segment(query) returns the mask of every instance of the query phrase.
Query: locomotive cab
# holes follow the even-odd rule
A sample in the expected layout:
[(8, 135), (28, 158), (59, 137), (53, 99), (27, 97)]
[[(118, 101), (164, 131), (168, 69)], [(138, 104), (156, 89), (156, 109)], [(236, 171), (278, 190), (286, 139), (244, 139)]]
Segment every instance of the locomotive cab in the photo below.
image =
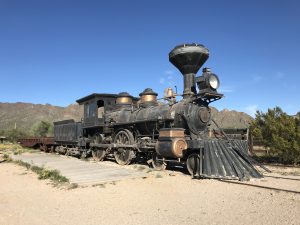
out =
[(105, 116), (106, 112), (111, 110), (116, 107), (116, 102), (118, 95), (114, 94), (98, 94), (94, 93), (78, 100), (76, 102), (81, 105), (84, 105), (84, 117), (82, 118), (83, 122), (83, 128), (93, 127), (98, 126), (104, 126), (105, 122)]

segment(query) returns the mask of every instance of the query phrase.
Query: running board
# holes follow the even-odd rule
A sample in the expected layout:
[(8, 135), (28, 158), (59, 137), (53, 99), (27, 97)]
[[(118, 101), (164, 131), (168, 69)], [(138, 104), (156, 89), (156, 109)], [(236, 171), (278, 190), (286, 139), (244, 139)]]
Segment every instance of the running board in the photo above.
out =
[(252, 177), (255, 178), (259, 178), (264, 177), (256, 169), (254, 166), (256, 163), (251, 157), (247, 155), (247, 147), (241, 143), (237, 143), (237, 141), (216, 139), (211, 140), (203, 140), (202, 146), (203, 146), (200, 150), (199, 167), (199, 171), (194, 171), (194, 177), (198, 178), (203, 177), (207, 178), (224, 179), (231, 179), (248, 180)]

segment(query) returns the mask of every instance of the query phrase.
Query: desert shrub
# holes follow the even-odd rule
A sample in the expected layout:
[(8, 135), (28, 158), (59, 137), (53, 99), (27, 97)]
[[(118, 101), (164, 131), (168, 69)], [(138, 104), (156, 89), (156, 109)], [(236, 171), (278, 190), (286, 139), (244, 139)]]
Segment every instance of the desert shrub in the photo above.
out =
[(37, 125), (33, 127), (33, 133), (35, 136), (42, 137), (46, 137), (47, 135), (51, 130), (51, 123), (44, 121), (42, 121), (37, 124)]
[(299, 119), (295, 117), (290, 116), (283, 112), (281, 108), (275, 107), (274, 109), (270, 109), (265, 113), (257, 111), (255, 119), (252, 123), (250, 127), (253, 137), (258, 140), (266, 147), (270, 149), (269, 154), (276, 157), (280, 163), (289, 163), (300, 164), (300, 134)]

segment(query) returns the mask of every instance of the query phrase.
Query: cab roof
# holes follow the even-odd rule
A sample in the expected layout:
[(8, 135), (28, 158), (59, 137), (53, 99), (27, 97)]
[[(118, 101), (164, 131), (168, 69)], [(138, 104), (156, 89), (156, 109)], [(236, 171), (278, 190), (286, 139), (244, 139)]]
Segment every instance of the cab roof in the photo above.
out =
[(81, 104), (91, 99), (98, 98), (117, 98), (118, 96), (117, 94), (113, 94), (99, 93), (93, 93), (89, 95), (75, 101), (79, 104)]
[[(119, 96), (118, 94), (114, 94), (100, 93), (93, 93), (91, 94), (75, 101), (79, 104), (85, 103), (85, 102), (90, 100), (93, 99), (97, 98), (100, 99), (108, 98), (113, 99), (111, 98), (115, 99)], [(138, 101), (139, 99), (140, 98), (133, 97), (133, 101)]]

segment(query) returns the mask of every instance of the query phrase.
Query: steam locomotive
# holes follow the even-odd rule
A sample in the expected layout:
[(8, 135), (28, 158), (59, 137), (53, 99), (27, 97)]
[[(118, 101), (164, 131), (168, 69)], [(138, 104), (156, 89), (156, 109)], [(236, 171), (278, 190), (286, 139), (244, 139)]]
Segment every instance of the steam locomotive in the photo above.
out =
[[(142, 157), (157, 170), (165, 169), (168, 163), (176, 162), (186, 166), (190, 174), (195, 177), (226, 178), (237, 178), (241, 179), (247, 176), (260, 177), (261, 175), (254, 167), (254, 161), (246, 154), (245, 145), (226, 139), (209, 138), (207, 130), (212, 121), (209, 104), (224, 97), (217, 90), (220, 84), (218, 76), (208, 68), (204, 68), (201, 77), (195, 75), (209, 57), (209, 50), (201, 44), (183, 44), (175, 47), (169, 54), (169, 61), (183, 74), (184, 86), (184, 91), (182, 95), (176, 93), (170, 88), (165, 90), (163, 103), (157, 99), (158, 94), (149, 87), (140, 93), (138, 98), (132, 96), (125, 91), (118, 94), (92, 94), (77, 100), (78, 104), (83, 105), (85, 111), (81, 122), (69, 120), (54, 122), (54, 129), (55, 151), (62, 154), (85, 157), (91, 154), (96, 161), (101, 161), (108, 157), (113, 157), (118, 164), (125, 165), (130, 163), (137, 157)], [(181, 100), (177, 102), (176, 96), (183, 96)]]

